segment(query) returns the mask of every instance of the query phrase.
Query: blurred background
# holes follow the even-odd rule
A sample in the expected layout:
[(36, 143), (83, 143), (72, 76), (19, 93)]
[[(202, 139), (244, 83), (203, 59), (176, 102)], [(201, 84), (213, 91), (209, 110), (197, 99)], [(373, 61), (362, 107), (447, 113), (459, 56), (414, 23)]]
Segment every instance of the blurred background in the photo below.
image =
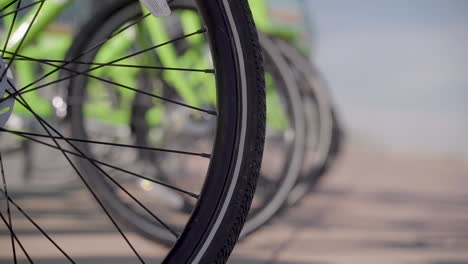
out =
[[(337, 160), (316, 189), (293, 207), (287, 210), (257, 232), (238, 243), (230, 263), (234, 264), (397, 263), (468, 264), (468, 132), (468, 0), (346, 0), (305, 0), (307, 7), (303, 15), (313, 33), (303, 41), (311, 49), (311, 60), (326, 80), (345, 138), (343, 148)], [(58, 227), (57, 236), (70, 246), (75, 246), (80, 263), (132, 263), (131, 253), (102, 242), (116, 236), (111, 227), (98, 224), (96, 228), (85, 231), (78, 229), (69, 220), (49, 223), (51, 227)], [(74, 207), (81, 208), (83, 201), (79, 198), (73, 202), (51, 202), (45, 212), (56, 210), (67, 218), (91, 220), (79, 210), (67, 210)], [(90, 16), (83, 8), (74, 8), (61, 15), (59, 26), (73, 28)], [(160, 249), (155, 250), (153, 243), (136, 236), (131, 237), (151, 259), (158, 260)], [(2, 248), (9, 243), (9, 232), (0, 224), (0, 263), (11, 263)], [(40, 242), (39, 235), (26, 230), (30, 247), (37, 247)], [(52, 255), (44, 253), (41, 260), (45, 263), (63, 263)], [(78, 249), (84, 243), (100, 245), (96, 252)], [(274, 0), (272, 6), (288, 5), (288, 1)], [(92, 6), (92, 2), (83, 2), (82, 5)]]
[(340, 109), (353, 142), (362, 145), (383, 149), (388, 151), (430, 155), (451, 155), (461, 157), (467, 157), (468, 141), (464, 136), (468, 133), (467, 111), (468, 57), (467, 45), (468, 41), (468, 3), (462, 0), (444, 1), (419, 0), (411, 1), (313, 1), (308, 1), (317, 35), (315, 51), (315, 61), (328, 80), (335, 99)]

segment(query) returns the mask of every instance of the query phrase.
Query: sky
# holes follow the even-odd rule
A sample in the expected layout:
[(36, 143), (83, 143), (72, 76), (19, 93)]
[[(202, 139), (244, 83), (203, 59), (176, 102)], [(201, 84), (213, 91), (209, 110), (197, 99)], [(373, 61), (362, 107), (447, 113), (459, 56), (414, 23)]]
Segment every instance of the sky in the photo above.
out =
[(468, 158), (468, 1), (462, 0), (340, 0), (307, 0), (308, 2), (315, 33), (313, 42), (314, 60), (327, 80), (344, 123), (353, 142), (387, 149), (392, 151), (419, 152), (436, 155), (445, 154), (461, 154)]

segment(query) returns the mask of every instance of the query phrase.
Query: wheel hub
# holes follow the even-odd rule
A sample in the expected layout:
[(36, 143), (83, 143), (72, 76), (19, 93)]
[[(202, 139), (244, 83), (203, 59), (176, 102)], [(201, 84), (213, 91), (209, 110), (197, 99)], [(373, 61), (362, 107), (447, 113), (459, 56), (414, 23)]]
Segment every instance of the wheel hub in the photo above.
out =
[[(4, 73), (5, 69), (7, 68), (7, 64), (5, 63), (3, 59), (0, 59), (0, 78), (2, 74), (4, 77), (0, 81), (0, 128), (3, 128), (5, 126), (9, 119), (13, 110), (15, 100), (14, 97), (9, 97), (10, 94), (14, 93), (14, 89), (11, 85), (13, 84), (13, 77), (10, 70), (5, 74)], [(5, 98), (9, 98), (6, 101)]]

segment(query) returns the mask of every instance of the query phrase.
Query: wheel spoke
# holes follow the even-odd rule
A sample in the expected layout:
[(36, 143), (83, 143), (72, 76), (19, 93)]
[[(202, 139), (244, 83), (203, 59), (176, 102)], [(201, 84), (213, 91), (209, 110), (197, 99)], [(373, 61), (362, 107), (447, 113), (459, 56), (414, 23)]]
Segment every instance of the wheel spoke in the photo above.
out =
[[(103, 78), (92, 75), (86, 72), (85, 73), (81, 73), (77, 71), (64, 67), (61, 69), (71, 72), (76, 75), (72, 77), (79, 75), (83, 75), (100, 81), (106, 83), (117, 86), (117, 87), (133, 91), (134, 92), (146, 95), (157, 99), (163, 101), (198, 111), (206, 113), (210, 115), (217, 116), (217, 112), (213, 110), (210, 110), (197, 107), (180, 102), (161, 96), (135, 88), (113, 81)], [(17, 55), (32, 61), (37, 61), (44, 64), (54, 67), (60, 67), (52, 63), (47, 62), (43, 61), (39, 61), (36, 59), (21, 55)], [(44, 87), (48, 86), (47, 83), (46, 85), (42, 85), (30, 90), (22, 92), (17, 94), (21, 95)], [(13, 93), (4, 99), (5, 100), (13, 96), (17, 96)], [(106, 64), (101, 64), (99, 67), (108, 65)], [(0, 100), (0, 104), (1, 102), (4, 100)], [(61, 79), (66, 79), (66, 77)]]
[[(45, 64), (48, 63), (64, 63), (74, 65), (72, 64), (87, 65), (103, 65), (107, 67), (116, 67), (129, 68), (146, 69), (153, 70), (174, 71), (181, 71), (192, 72), (209, 73), (213, 74), (215, 73), (214, 69), (193, 69), (187, 68), (169, 67), (153, 66), (143, 65), (121, 64), (107, 64), (95, 62), (70, 61), (64, 60), (42, 59), (33, 58), (17, 54), (21, 58), (16, 58), (17, 61), (21, 60), (24, 61), (34, 61)], [(46, 64), (55, 67), (59, 67), (58, 65)], [(5, 60), (9, 60), (12, 58), (4, 57)], [(3, 50), (2, 52), (11, 53), (7, 51)]]
[[(16, 264), (17, 262), (16, 248), (14, 238), (14, 231), (11, 216), (10, 203), (8, 199), (5, 200), (6, 204), (8, 220), (8, 223), (10, 227), (10, 232), (11, 242), (14, 260), (14, 263)], [(4, 168), (3, 161), (1, 153), (0, 154), (0, 168), (3, 185), (3, 187), (5, 191), (5, 195), (7, 198), (8, 194), (7, 182), (6, 180)]]
[[(137, 251), (133, 245), (107, 209), (94, 191), (76, 166), (71, 160), (65, 151), (61, 146), (55, 138), (51, 138), (62, 153), (65, 158), (69, 164), (77, 174), (93, 197), (107, 216), (119, 233), (129, 247), (141, 263), (146, 263), (141, 256)], [(51, 129), (55, 133), (60, 136), (62, 135), (47, 122), (43, 118), (38, 115), (34, 111), (24, 99), (20, 94), (18, 97), (15, 97), (16, 101), (26, 108), (36, 119), (49, 136), (53, 137), (49, 129)], [(9, 84), (16, 93), (18, 91), (11, 82), (7, 80)], [(68, 141), (66, 142), (73, 147), (79, 152), (81, 152), (78, 148)], [(97, 165), (88, 159), (89, 161), (99, 169), (101, 169)]]
[[(180, 189), (160, 182), (122, 169), (118, 169), (118, 167), (102, 162), (92, 159), (81, 153), (81, 154), (69, 151), (64, 149), (60, 146), (54, 146), (50, 144), (34, 139), (24, 135), (18, 134), (30, 140), (55, 149), (62, 151), (64, 155), (69, 154), (85, 159), (92, 163), (101, 173), (123, 191), (133, 200), (148, 213), (154, 218), (177, 238), (180, 235), (152, 212), (137, 199), (120, 184), (114, 179), (106, 172), (96, 164), (99, 164), (128, 173), (132, 175), (138, 175), (138, 177), (178, 191), (188, 194), (193, 197), (198, 199), (200, 197), (197, 195)], [(55, 141), (54, 136), (48, 137), (51, 138)], [(61, 138), (59, 138), (65, 140), (67, 139)]]
[(35, 137), (50, 138), (75, 142), (79, 142), (91, 144), (104, 145), (120, 147), (136, 149), (146, 150), (171, 153), (187, 155), (193, 156), (197, 156), (210, 159), (212, 155), (205, 153), (199, 153), (183, 151), (167, 149), (150, 147), (132, 145), (116, 143), (88, 140), (72, 138), (64, 137), (52, 136), (36, 133), (24, 132), (20, 131), (16, 131), (0, 128), (0, 130), (11, 133), (19, 135), (27, 135)]
[(41, 1), (38, 8), (34, 14), (34, 15), (24, 34), (14, 52), (11, 59), (3, 71), (0, 77), (0, 79), (3, 79), (4, 78), (15, 59), (25, 40), (31, 28), (38, 16), (44, 4), (44, 1), (45, 0)]
[[(16, 91), (3, 99), (0, 99), (0, 103), (14, 96), (22, 95), (45, 87), (71, 79), (79, 75), (83, 75), (92, 78), (123, 88), (152, 97), (175, 104), (216, 116), (217, 115), (216, 111), (208, 110), (182, 103), (166, 98), (147, 92), (134, 88), (112, 81), (108, 80), (88, 74), (90, 72), (101, 68), (107, 65), (115, 63), (124, 60), (167, 45), (179, 40), (195, 35), (204, 33), (207, 31), (204, 29), (200, 29), (200, 30), (166, 42), (151, 47), (131, 54), (104, 64), (95, 67), (82, 72), (73, 71), (69, 69), (64, 66), (60, 68), (65, 70), (72, 71), (72, 75), (65, 77), (59, 79), (27, 90), (24, 89), (30, 86), (28, 85), (21, 89)], [(52, 64), (51, 66), (57, 66)]]
[(31, 223), (36, 229), (64, 255), (71, 263), (75, 263), (75, 261), (62, 249), (42, 227), (27, 214), (23, 208), (18, 205), (11, 197), (6, 195), (4, 190), (0, 187), (0, 192), (4, 194), (7, 198), (10, 203)]
[[(87, 160), (97, 169), (108, 179), (123, 191), (135, 202), (149, 214), (158, 222), (163, 226), (176, 238), (180, 235), (167, 224), (158, 217), (150, 210), (145, 206), (127, 190), (106, 172), (87, 156), (77, 147), (70, 141), (65, 138), (62, 134), (36, 113), (21, 96), (15, 97), (17, 101), (27, 109), (37, 120), (49, 136), (49, 138), (53, 140), (55, 145), (57, 146), (69, 163), (80, 177), (84, 183), (88, 186), (90, 191), (95, 197), (98, 203), (102, 204), (102, 208), (108, 215), (112, 222), (114, 222), (116, 227), (121, 233), (130, 246), (134, 251), (137, 256), (143, 262), (143, 260), (134, 248), (118, 225), (104, 206), (95, 193), (90, 187), (75, 165), (65, 151), (54, 137), (49, 130), (50, 129), (76, 151), (80, 154)], [(16, 90), (13, 84), (8, 80), (9, 85), (15, 90)]]
[[(8, 31), (7, 37), (5, 41), (4, 46), (2, 53), (2, 57), (4, 57), (11, 35), (14, 28), (14, 26), (16, 22), (18, 12), (15, 12), (13, 19)], [(17, 9), (19, 9), (21, 4), (21, 0), (19, 0), (17, 4)]]
[[(150, 14), (146, 14), (138, 19), (132, 23), (126, 26), (110, 36), (103, 40), (98, 43), (92, 47), (85, 51), (80, 55), (72, 59), (70, 62), (77, 60), (82, 57), (89, 53), (105, 44), (105, 43), (124, 31), (145, 19), (146, 18), (150, 16)], [(69, 65), (65, 63), (59, 67), (49, 72), (38, 79), (30, 83), (17, 91), (19, 93), (36, 84), (41, 81), (60, 70), (64, 67)], [(2, 101), (4, 100), (0, 100), (0, 104)]]
[[(7, 221), (1, 212), (0, 213), (0, 217), (7, 228), (12, 235), (14, 239), (21, 249), (23, 253), (26, 257), (28, 259), (29, 263), (33, 264), (34, 263), (31, 258), (30, 256), (17, 236), (13, 229), (11, 225), (9, 225)], [(15, 259), (15, 264), (17, 261), (15, 257)], [(11, 202), (7, 199), (7, 200), (9, 203)]]
[[(116, 166), (110, 164), (102, 161), (97, 160), (69, 150), (63, 150), (67, 153), (84, 159), (88, 159), (96, 163), (109, 168), (134, 176), (138, 178), (146, 180), (162, 186), (184, 194), (196, 199), (199, 199), (199, 195), (168, 184), (161, 181), (144, 176)], [(22, 133), (19, 133), (1, 128), (0, 127), (0, 131), (8, 132), (45, 146), (55, 149), (60, 150), (58, 147), (43, 141), (34, 138), (26, 135)]]
[[(22, 10), (29, 8), (38, 4), (42, 4), (42, 3), (47, 0), (38, 0), (38, 1), (31, 4), (29, 4), (20, 8), (18, 8), (10, 12), (6, 13), (2, 15), (0, 15), (0, 19), (1, 19), (7, 16), (17, 13)], [(7, 7), (2, 9), (3, 12), (8, 7), (7, 5)], [(31, 24), (32, 26), (32, 23)]]
[[(22, 88), (17, 91), (18, 94), (22, 94), (48, 86), (54, 84), (68, 80), (77, 76), (85, 74), (96, 70), (106, 66), (112, 64), (131, 58), (162, 47), (192, 36), (204, 33), (206, 32), (206, 29), (201, 29), (195, 32), (173, 39), (168, 41), (133, 53), (117, 59), (111, 61), (84, 71), (75, 73), (69, 76), (53, 81), (25, 91), (25, 89), (36, 83), (32, 83)], [(55, 69), (59, 70), (66, 66)]]
[(16, 2), (19, 0), (13, 0), (10, 2), (0, 10), (0, 14), (1, 13), (4, 11)]

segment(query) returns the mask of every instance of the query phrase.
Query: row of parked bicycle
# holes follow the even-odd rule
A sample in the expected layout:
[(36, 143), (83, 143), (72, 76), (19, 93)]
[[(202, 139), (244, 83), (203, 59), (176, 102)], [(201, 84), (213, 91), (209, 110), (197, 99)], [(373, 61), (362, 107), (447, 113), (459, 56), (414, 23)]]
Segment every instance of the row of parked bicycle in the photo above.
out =
[[(41, 194), (87, 190), (96, 201), (141, 262), (145, 262), (119, 226), (126, 225), (144, 237), (169, 247), (164, 263), (182, 263), (213, 260), (223, 263), (227, 258), (243, 223), (242, 236), (247, 236), (266, 224), (275, 216), (297, 203), (310, 192), (333, 164), (341, 149), (343, 133), (327, 87), (320, 73), (310, 62), (310, 55), (301, 46), (305, 28), (302, 1), (290, 2), (286, 11), (274, 1), (251, 1), (252, 14), (259, 30), (258, 43), (246, 2), (221, 0), (195, 2), (191, 0), (155, 1), (170, 8), (171, 14), (153, 14), (135, 0), (103, 1), (92, 13), (89, 20), (73, 30), (56, 24), (56, 20), (74, 1), (0, 1), (3, 43), (0, 92), (4, 94), (0, 106), (8, 105), (0, 116), (0, 134), (2, 165), (15, 167), (14, 172), (3, 177), (2, 193), (8, 210), (0, 212), (11, 237), (13, 249), (22, 243), (14, 231), (14, 219), (25, 217), (34, 224), (34, 219), (23, 210), (18, 214), (10, 215), (10, 207), (21, 209), (20, 201)], [(286, 21), (278, 17), (278, 10), (289, 12)], [(72, 261), (72, 257), (61, 250), (65, 258)], [(263, 139), (265, 152), (261, 161)], [(44, 230), (47, 239), (57, 246)], [(253, 200), (248, 216), (248, 204)]]

